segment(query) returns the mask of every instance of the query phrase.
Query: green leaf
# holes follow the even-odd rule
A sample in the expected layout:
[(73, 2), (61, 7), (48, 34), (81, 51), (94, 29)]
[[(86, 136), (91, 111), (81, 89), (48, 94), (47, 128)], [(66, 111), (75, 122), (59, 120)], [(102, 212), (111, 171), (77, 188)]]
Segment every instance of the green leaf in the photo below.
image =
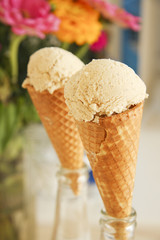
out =
[(15, 104), (11, 103), (8, 105), (7, 113), (8, 125), (9, 131), (13, 131), (14, 126), (16, 123), (16, 113), (17, 113)]
[(5, 146), (5, 142), (6, 130), (6, 116), (5, 109), (3, 105), (4, 104), (0, 104), (0, 156), (4, 150)]
[(19, 155), (22, 149), (24, 141), (23, 142), (23, 137), (20, 135), (15, 136), (13, 139), (13, 137), (9, 139), (6, 147), (4, 153), (6, 160), (12, 161), (13, 160)]
[(12, 104), (14, 103), (10, 103), (6, 105), (2, 105), (1, 110), (2, 108), (1, 114), (0, 129), (1, 133), (1, 137), (0, 139), (2, 142), (1, 147), (2, 145), (2, 150), (4, 151), (8, 142), (13, 135), (16, 130), (16, 124), (17, 126), (16, 117), (16, 105)]

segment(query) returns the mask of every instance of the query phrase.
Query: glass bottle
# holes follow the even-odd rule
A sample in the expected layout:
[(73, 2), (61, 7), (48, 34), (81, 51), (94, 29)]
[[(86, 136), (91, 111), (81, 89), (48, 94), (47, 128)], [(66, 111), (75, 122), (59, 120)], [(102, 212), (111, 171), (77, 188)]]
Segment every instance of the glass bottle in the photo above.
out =
[(127, 217), (122, 219), (115, 218), (110, 216), (103, 210), (101, 212), (100, 226), (101, 228), (100, 240), (134, 240), (135, 231), (136, 225), (136, 212), (132, 207), (132, 210), (130, 216)]
[(88, 240), (88, 233), (89, 225), (88, 227), (87, 208), (87, 190), (88, 170), (86, 166), (85, 166), (80, 169), (76, 170), (70, 170), (62, 168), (58, 171), (57, 175), (58, 181), (57, 198), (56, 202), (55, 217), (53, 232), (52, 240)]

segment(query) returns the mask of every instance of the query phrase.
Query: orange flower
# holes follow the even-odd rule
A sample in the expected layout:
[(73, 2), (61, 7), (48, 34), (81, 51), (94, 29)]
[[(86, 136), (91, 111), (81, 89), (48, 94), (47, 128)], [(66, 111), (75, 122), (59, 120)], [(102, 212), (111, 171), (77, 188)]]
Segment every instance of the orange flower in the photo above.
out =
[(79, 45), (82, 45), (86, 43), (91, 44), (95, 42), (98, 38), (101, 32), (102, 26), (100, 22), (99, 21), (99, 13), (82, 0), (76, 0), (78, 1), (70, 0), (50, 0), (50, 3), (55, 5), (54, 15), (55, 15), (61, 20), (60, 24), (59, 29), (56, 33), (54, 33), (58, 38), (60, 40), (64, 42), (72, 43), (75, 42)]

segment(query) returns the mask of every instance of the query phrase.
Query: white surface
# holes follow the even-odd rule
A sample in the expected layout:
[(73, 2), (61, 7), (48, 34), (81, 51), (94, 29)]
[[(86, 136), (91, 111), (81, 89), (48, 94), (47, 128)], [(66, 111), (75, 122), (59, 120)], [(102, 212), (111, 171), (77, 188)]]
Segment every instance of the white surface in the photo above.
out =
[[(138, 221), (140, 225), (145, 226), (159, 227), (159, 236), (160, 234), (160, 185), (159, 187), (160, 181), (160, 93), (159, 95), (160, 89), (160, 78), (155, 81), (149, 96), (148, 100), (146, 100), (142, 125), (138, 158), (137, 167), (137, 171), (135, 180), (135, 184), (134, 199), (133, 204), (137, 211), (138, 215)], [(148, 227), (145, 228), (148, 229)]]
[(138, 220), (141, 224), (154, 225), (160, 225), (160, 185), (159, 187), (160, 181), (160, 129), (142, 129), (140, 143), (139, 154), (137, 166), (137, 171), (135, 184), (134, 199), (133, 204), (138, 214)]

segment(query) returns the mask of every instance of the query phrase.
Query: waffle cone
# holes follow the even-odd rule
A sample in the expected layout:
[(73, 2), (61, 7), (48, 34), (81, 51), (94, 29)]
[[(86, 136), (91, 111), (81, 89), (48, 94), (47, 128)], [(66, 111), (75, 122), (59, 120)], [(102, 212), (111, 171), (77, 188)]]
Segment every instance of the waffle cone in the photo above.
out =
[[(137, 156), (138, 150), (140, 129), (143, 109), (143, 103), (140, 103), (126, 111), (122, 113), (118, 114), (114, 114), (109, 117), (100, 117), (99, 123), (89, 122), (77, 122), (78, 127), (79, 131), (83, 144), (88, 156), (95, 180), (104, 204), (106, 210), (109, 215), (118, 218), (124, 218), (130, 215), (132, 203), (132, 198), (136, 168)], [(126, 239), (125, 237), (123, 238), (120, 239)]]
[[(28, 85), (27, 89), (34, 105), (44, 126), (53, 146), (55, 149), (60, 161), (63, 168), (72, 169), (80, 169), (83, 165), (83, 146), (81, 142), (79, 134), (76, 126), (73, 117), (68, 115), (68, 108), (65, 103), (64, 94), (64, 90), (63, 88), (56, 90), (52, 95), (46, 90), (42, 92), (37, 92), (32, 86)], [(76, 177), (73, 173), (73, 176), (69, 176), (72, 180), (71, 187), (76, 194), (78, 190), (78, 182), (76, 181)]]

